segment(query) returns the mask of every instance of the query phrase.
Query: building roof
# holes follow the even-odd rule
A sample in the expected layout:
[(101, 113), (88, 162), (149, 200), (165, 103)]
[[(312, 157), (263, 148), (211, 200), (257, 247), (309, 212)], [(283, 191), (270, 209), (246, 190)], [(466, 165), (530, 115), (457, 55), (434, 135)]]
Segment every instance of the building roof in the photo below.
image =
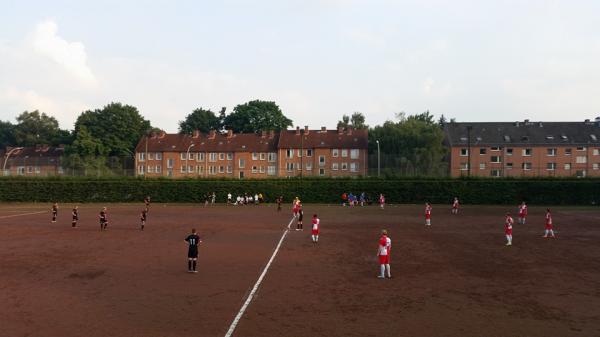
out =
[(279, 139), (278, 148), (327, 148), (360, 149), (367, 149), (368, 145), (368, 132), (366, 129), (362, 130), (354, 130), (349, 128), (345, 130), (327, 130), (323, 129), (319, 130), (312, 130), (302, 129), (281, 131)]
[(148, 139), (148, 152), (185, 152), (191, 144), (195, 145), (189, 150), (192, 152), (275, 152), (278, 139), (278, 133), (271, 133), (256, 134), (252, 133), (238, 134), (229, 134), (214, 133), (212, 138), (210, 133), (206, 134), (197, 132), (193, 135), (181, 134), (170, 134), (162, 133), (147, 138), (143, 137), (136, 146), (136, 152), (146, 152), (146, 139)]
[(5, 157), (8, 152), (11, 152), (9, 160), (20, 158), (36, 158), (59, 157), (64, 155), (64, 147), (54, 147), (46, 145), (40, 145), (33, 147), (7, 147), (6, 149), (0, 150), (0, 156)]
[[(544, 146), (548, 145), (557, 146), (579, 145), (584, 146), (600, 146), (600, 120), (596, 118), (596, 122), (591, 122), (587, 120), (583, 122), (531, 122), (527, 120), (520, 122), (498, 122), (448, 123), (444, 125), (445, 135), (445, 140), (449, 146), (463, 146), (468, 145), (468, 135), (470, 134), (470, 146), (484, 145), (489, 146), (505, 146), (509, 145), (516, 146)], [(471, 127), (470, 133), (467, 127)]]

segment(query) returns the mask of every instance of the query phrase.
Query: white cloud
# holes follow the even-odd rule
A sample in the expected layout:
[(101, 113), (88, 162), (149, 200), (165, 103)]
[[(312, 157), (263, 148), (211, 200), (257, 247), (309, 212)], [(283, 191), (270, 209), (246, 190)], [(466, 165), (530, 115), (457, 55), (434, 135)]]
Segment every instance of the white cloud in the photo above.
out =
[(94, 84), (96, 81), (95, 76), (87, 64), (87, 57), (84, 44), (80, 42), (69, 42), (57, 34), (58, 30), (57, 24), (53, 20), (48, 20), (38, 24), (32, 36), (32, 44), (33, 50), (41, 55), (45, 56), (64, 67), (67, 71), (77, 78), (83, 83), (88, 84)]

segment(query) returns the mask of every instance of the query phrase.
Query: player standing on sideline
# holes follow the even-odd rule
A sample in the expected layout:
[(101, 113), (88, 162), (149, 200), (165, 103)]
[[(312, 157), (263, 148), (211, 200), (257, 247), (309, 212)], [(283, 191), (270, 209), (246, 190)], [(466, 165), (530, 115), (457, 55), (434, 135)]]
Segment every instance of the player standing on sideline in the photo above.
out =
[(380, 194), (379, 198), (380, 208), (383, 209), (384, 209), (385, 203), (385, 198), (383, 194)]
[(314, 214), (312, 220), (312, 232), (311, 230), (312, 242), (314, 243), (318, 243), (319, 235), (320, 224), (320, 220), (317, 216), (317, 214)]
[(432, 205), (431, 207), (430, 203), (426, 202), (425, 207), (425, 224), (426, 226), (430, 226), (431, 224), (431, 215)]
[(458, 213), (459, 207), (459, 202), (458, 197), (455, 197), (453, 201), (452, 208), (452, 209), (451, 213), (455, 215), (459, 214)]
[(198, 245), (201, 241), (199, 236), (196, 233), (196, 229), (192, 229), (192, 233), (185, 238), (185, 242), (189, 244), (188, 253), (188, 273), (196, 273), (197, 262), (198, 254)]
[(55, 223), (57, 219), (58, 209), (58, 204), (56, 203), (54, 203), (52, 207), (52, 223)]
[(231, 193), (228, 193), (227, 196), (227, 205), (230, 205), (232, 201), (232, 197)]
[(107, 230), (107, 226), (108, 222), (107, 217), (107, 208), (105, 207), (104, 206), (99, 215), (100, 229), (102, 231), (103, 231)]
[(78, 215), (78, 206), (74, 206), (74, 208), (72, 210), (72, 228), (73, 228), (77, 227)]
[(146, 196), (144, 199), (145, 206), (146, 210), (149, 210), (150, 203), (151, 199), (150, 201), (150, 196)]
[(276, 201), (277, 201), (277, 210), (278, 212), (281, 211), (282, 207), (283, 196), (279, 196)]
[(303, 211), (301, 203), (299, 206), (298, 214), (298, 218), (297, 227), (296, 231), (303, 230)]
[(142, 210), (142, 211), (140, 215), (141, 227), (142, 232), (144, 230), (145, 224), (147, 220), (147, 215), (148, 211), (149, 210), (146, 209)]
[(521, 205), (519, 205), (518, 210), (518, 220), (519, 224), (524, 225), (526, 221), (526, 218), (528, 213), (528, 209), (526, 203), (523, 201)]
[(555, 238), (555, 235), (553, 229), (553, 225), (552, 216), (549, 208), (548, 207), (545, 217), (545, 235), (542, 237), (547, 238), (548, 238), (549, 233), (551, 236), (551, 238)]
[(512, 226), (514, 222), (513, 218), (511, 217), (510, 213), (506, 213), (505, 222), (505, 234), (507, 241), (506, 245), (508, 246), (512, 245)]
[(377, 278), (385, 278), (387, 270), (387, 277), (391, 278), (390, 256), (391, 248), (391, 239), (387, 235), (387, 230), (382, 230), (382, 235), (379, 241), (379, 246), (377, 255), (378, 255), (380, 266), (380, 274)]
[(212, 207), (215, 203), (216, 199), (216, 193), (214, 192), (212, 192), (211, 197), (211, 205)]

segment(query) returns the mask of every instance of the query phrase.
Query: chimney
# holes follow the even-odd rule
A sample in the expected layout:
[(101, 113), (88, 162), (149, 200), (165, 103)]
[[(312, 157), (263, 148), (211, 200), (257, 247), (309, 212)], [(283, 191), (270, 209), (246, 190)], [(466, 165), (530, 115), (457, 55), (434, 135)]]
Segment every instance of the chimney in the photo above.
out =
[(263, 130), (261, 130), (261, 138), (266, 138), (267, 134), (267, 131)]
[(167, 133), (163, 130), (162, 129), (159, 133), (158, 138), (164, 138), (166, 134)]
[(524, 121), (525, 125), (528, 125), (530, 121), (529, 119), (525, 119)]
[(216, 130), (210, 130), (209, 133), (208, 139), (215, 139), (216, 135)]
[(233, 137), (233, 131), (234, 130), (230, 129), (228, 130), (227, 131), (227, 138), (229, 139)]
[(327, 131), (326, 127), (324, 126), (321, 127), (321, 132), (323, 133)]
[(269, 133), (269, 139), (273, 139), (275, 134), (275, 131), (274, 130), (270, 130)]
[(353, 128), (350, 126), (349, 125), (346, 129), (347, 136), (348, 135), (352, 135)]
[(596, 126), (600, 127), (600, 117), (596, 117), (595, 120)]
[(198, 130), (194, 130), (193, 133), (192, 137), (195, 138), (199, 138), (200, 134), (200, 131)]
[(296, 128), (296, 133), (294, 134), (299, 135), (300, 135), (300, 128), (298, 125)]
[(516, 121), (515, 124), (516, 127), (519, 127), (520, 126), (520, 122), (518, 121)]
[(308, 126), (305, 126), (304, 129), (304, 134), (307, 135), (309, 134), (309, 130)]
[(337, 131), (339, 135), (343, 134), (343, 132), (344, 128), (342, 126), (338, 126)]

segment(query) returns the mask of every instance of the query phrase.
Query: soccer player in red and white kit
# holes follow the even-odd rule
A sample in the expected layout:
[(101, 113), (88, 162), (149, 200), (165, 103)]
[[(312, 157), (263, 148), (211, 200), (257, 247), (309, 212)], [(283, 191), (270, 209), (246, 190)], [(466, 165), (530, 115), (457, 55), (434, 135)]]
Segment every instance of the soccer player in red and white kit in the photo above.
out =
[(380, 194), (379, 198), (380, 208), (383, 209), (384, 209), (385, 203), (385, 198), (383, 194)]
[(542, 237), (547, 238), (549, 234), (552, 237), (550, 238), (555, 238), (555, 235), (553, 229), (553, 225), (552, 216), (549, 208), (548, 207), (545, 217), (545, 235)]
[(506, 213), (505, 220), (505, 226), (504, 224), (505, 230), (505, 234), (507, 241), (506, 245), (508, 246), (512, 245), (512, 226), (514, 222), (513, 218), (511, 217), (510, 213)]
[(427, 202), (425, 205), (425, 224), (426, 226), (430, 226), (431, 224), (431, 212), (432, 208), (430, 204), (430, 203)]
[(379, 259), (380, 269), (380, 274), (377, 278), (385, 278), (387, 270), (387, 277), (391, 278), (390, 256), (391, 250), (391, 239), (387, 235), (387, 230), (384, 229), (381, 236), (379, 240), (379, 245), (377, 255)]
[(311, 233), (312, 241), (313, 243), (317, 243), (319, 238), (320, 220), (317, 216), (317, 214), (314, 214), (312, 220), (312, 229)]
[(527, 213), (528, 215), (528, 210), (527, 206), (525, 202), (521, 202), (523, 203), (518, 207), (518, 220), (519, 224), (524, 225), (526, 221)]
[(459, 204), (459, 202), (458, 197), (455, 197), (453, 201), (452, 208), (452, 209), (451, 213), (455, 215), (458, 214)]

